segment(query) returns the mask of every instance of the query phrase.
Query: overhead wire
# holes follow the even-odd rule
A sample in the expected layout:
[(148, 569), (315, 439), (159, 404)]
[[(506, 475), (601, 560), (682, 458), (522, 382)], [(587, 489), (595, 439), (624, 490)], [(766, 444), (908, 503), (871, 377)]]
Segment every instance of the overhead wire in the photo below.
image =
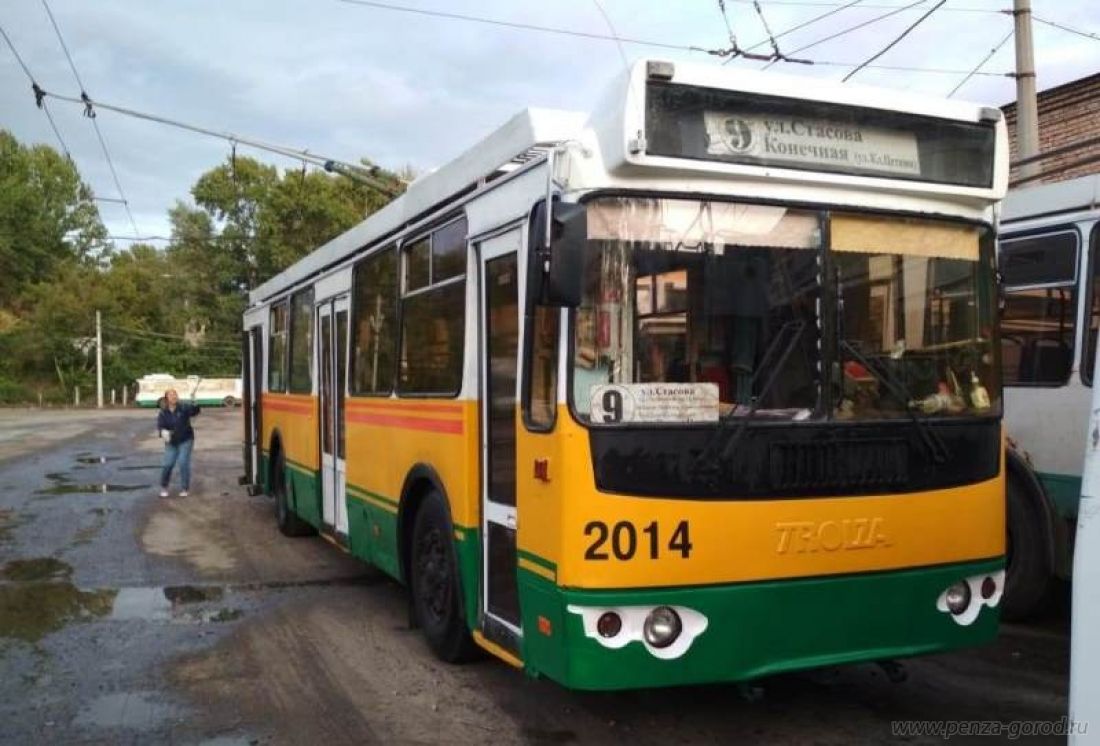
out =
[[(881, 14), (867, 20), (833, 33), (792, 50), (791, 54), (797, 54), (827, 42), (854, 32), (895, 15), (903, 11), (923, 4), (927, 0), (917, 0), (907, 5), (898, 7), (886, 13)], [(765, 65), (762, 69), (766, 69), (779, 60), (774, 60)]]
[[(373, 0), (334, 0), (345, 4), (474, 23), (588, 39), (624, 43), (712, 55), (728, 60), (732, 54), (730, 49), (713, 49), (695, 45), (676, 44), (644, 39), (595, 33), (528, 23), (507, 21), (479, 16), (411, 7)], [(891, 12), (879, 16), (856, 26), (818, 40), (786, 54), (791, 55), (851, 32), (901, 11), (927, 1), (918, 0), (906, 6), (875, 6), (894, 8)], [(942, 74), (965, 74), (965, 70), (920, 67), (916, 66), (890, 66), (868, 65), (872, 69), (904, 70), (908, 72)], [(851, 67), (858, 63), (838, 61), (809, 60), (811, 64), (828, 66)], [(856, 1), (842, 4), (819, 3), (828, 7), (838, 6), (833, 10), (818, 17), (822, 18), (856, 4)], [(816, 19), (812, 19), (775, 35), (776, 40), (786, 34), (810, 24)], [(768, 60), (768, 67), (775, 62), (772, 55), (758, 55), (761, 61)], [(768, 44), (767, 39), (742, 51), (746, 51)], [(990, 76), (1001, 76), (1001, 73), (984, 73)]]
[[(85, 109), (85, 116), (90, 119), (121, 200), (135, 234), (140, 233), (135, 220), (128, 200), (124, 191), (112, 158), (104, 137), (96, 119), (94, 110), (89, 104)], [(47, 0), (42, 0), (42, 3), (62, 49), (79, 87), (83, 99), (88, 100), (86, 89), (62, 33), (49, 5)]]
[(580, 31), (572, 29), (498, 19), (453, 12), (433, 10), (374, 0), (336, 0), (347, 4), (419, 15), (486, 24), (502, 27), (590, 39), (610, 41), (668, 49), (708, 53), (712, 50), (690, 45), (676, 44), (657, 41)]
[(32, 90), (35, 94), (37, 108), (41, 109), (45, 115), (62, 151), (70, 162), (74, 161), (72, 155), (59, 130), (46, 103), (38, 94), (40, 89), (33, 75), (16, 48), (4, 28), (0, 24), (0, 33), (22, 69), (32, 85)]
[(185, 130), (276, 154), (301, 162), (305, 162), (367, 183), (391, 197), (401, 193), (377, 177), (383, 169), (372, 164), (366, 166), (358, 165), (321, 155), (307, 149), (298, 149), (271, 143), (229, 132), (222, 132), (204, 127), (90, 98), (79, 98), (42, 90), (42, 96), (69, 103), (108, 110), (119, 114)]
[[(773, 39), (777, 40), (789, 34), (809, 26), (835, 14), (859, 4), (863, 1), (861, 0), (851, 0), (851, 1), (788, 28), (775, 35)], [(745, 48), (744, 52), (749, 52), (769, 43), (769, 39), (763, 39), (758, 42)], [(722, 64), (725, 65), (735, 59), (731, 56), (724, 60)], [(725, 14), (723, 11), (723, 16), (725, 19)], [(727, 29), (729, 24), (727, 19)]]
[(946, 3), (946, 0), (939, 0), (935, 5), (909, 26), (878, 52), (859, 65), (841, 79), (846, 82), (863, 69), (883, 55), (903, 40), (910, 33)]
[(977, 74), (980, 70), (1014, 35), (1014, 29), (1010, 29), (1009, 31), (982, 59), (950, 92), (946, 98), (951, 98), (970, 80)]
[[(816, 7), (842, 7), (844, 3), (825, 0), (820, 1), (808, 0), (763, 0), (764, 5), (775, 6)], [(970, 6), (948, 6), (943, 10), (953, 12), (996, 14), (1004, 13), (1001, 9)], [(893, 4), (888, 4), (876, 3), (862, 6), (869, 9), (903, 9), (908, 10), (912, 7)], [(756, 0), (728, 0), (733, 3), (751, 4)]]
[(1086, 38), (1096, 41), (1100, 41), (1100, 35), (1090, 32), (1088, 32), (1073, 28), (1060, 23), (1036, 16), (1032, 12), (1031, 16), (1034, 21)]

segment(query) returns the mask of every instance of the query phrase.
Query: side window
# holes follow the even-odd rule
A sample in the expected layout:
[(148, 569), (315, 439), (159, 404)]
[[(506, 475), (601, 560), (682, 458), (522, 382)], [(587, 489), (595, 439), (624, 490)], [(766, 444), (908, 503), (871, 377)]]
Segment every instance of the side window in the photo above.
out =
[(268, 375), (268, 391), (282, 393), (287, 390), (286, 371), (287, 354), (288, 316), (286, 303), (282, 302), (271, 307), (269, 321), (268, 358), (269, 362)]
[(1084, 353), (1081, 365), (1081, 375), (1083, 382), (1091, 387), (1096, 355), (1098, 330), (1100, 327), (1100, 221), (1092, 228), (1090, 246), (1088, 294), (1089, 309), (1088, 322), (1084, 344)]
[(297, 393), (312, 393), (313, 323), (313, 289), (307, 289), (294, 294), (291, 299), (290, 362), (289, 391)]
[(355, 394), (386, 395), (392, 391), (395, 352), (397, 272), (397, 252), (391, 248), (368, 257), (356, 266), (353, 293), (353, 348), (351, 392)]
[(555, 421), (557, 396), (559, 332), (561, 309), (535, 305), (529, 329), (530, 339), (530, 352), (528, 374), (526, 410), (529, 427), (546, 431), (552, 428)]
[(403, 248), (404, 280), (401, 301), (401, 344), (398, 377), (398, 391), (405, 394), (433, 394), (456, 395), (461, 386), (465, 336), (466, 264), (466, 219), (462, 218), (438, 229), (428, 236)]
[(1067, 383), (1072, 367), (1076, 327), (1076, 283), (1079, 248), (1078, 234), (1070, 229), (1041, 235), (1002, 239), (1000, 247), (1000, 266), (1005, 288), (1005, 309), (1002, 321), (1002, 359), (1004, 384), (1059, 386)]

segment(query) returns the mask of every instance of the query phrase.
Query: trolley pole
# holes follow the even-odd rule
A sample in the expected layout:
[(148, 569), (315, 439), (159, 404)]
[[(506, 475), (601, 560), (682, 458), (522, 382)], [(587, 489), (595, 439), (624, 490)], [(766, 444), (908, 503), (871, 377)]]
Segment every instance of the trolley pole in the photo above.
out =
[(103, 383), (102, 358), (102, 340), (101, 317), (101, 313), (98, 309), (95, 314), (96, 324), (96, 370), (97, 392), (97, 408), (102, 409), (104, 406)]
[[(1035, 68), (1032, 35), (1032, 21), (1030, 0), (1014, 0), (1013, 12), (1015, 28), (1014, 34), (1016, 62), (1015, 78), (1017, 91), (1016, 112), (1016, 127), (1017, 159), (1025, 159), (1039, 154), (1039, 141)], [(1041, 164), (1036, 161), (1020, 166), (1020, 177), (1027, 177), (1038, 173)]]

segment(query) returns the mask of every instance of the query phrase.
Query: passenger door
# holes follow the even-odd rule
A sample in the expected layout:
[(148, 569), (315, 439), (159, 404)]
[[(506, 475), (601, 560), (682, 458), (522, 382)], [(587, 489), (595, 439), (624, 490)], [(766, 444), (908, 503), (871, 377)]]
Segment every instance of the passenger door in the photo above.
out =
[(480, 242), (478, 246), (481, 323), (480, 364), (481, 467), (482, 601), (483, 632), (487, 637), (512, 650), (518, 650), (522, 634), (516, 571), (517, 560), (516, 457), (517, 378), (520, 326), (518, 252), (522, 239), (521, 230), (517, 228)]
[(332, 301), (325, 301), (317, 307), (317, 353), (319, 377), (319, 416), (322, 482), (322, 521), (325, 528), (346, 539), (348, 529), (346, 501), (345, 404), (348, 337), (348, 298), (344, 296)]
[(243, 407), (245, 482), (250, 488), (250, 492), (263, 482), (260, 471), (261, 427), (261, 409), (260, 405), (263, 387), (263, 328), (257, 325), (244, 333), (242, 355), (243, 362), (242, 381), (243, 386), (242, 399)]

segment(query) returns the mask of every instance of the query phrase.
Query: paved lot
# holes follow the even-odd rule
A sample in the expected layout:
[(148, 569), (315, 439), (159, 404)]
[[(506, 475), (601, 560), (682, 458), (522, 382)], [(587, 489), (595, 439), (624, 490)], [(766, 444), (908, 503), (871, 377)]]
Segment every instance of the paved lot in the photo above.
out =
[[(238, 486), (240, 412), (207, 410), (195, 423), (198, 434), (192, 497), (159, 499), (155, 489), (160, 448), (149, 411), (94, 413), (0, 411), (0, 741), (4, 743), (262, 743), (653, 743), (881, 743), (891, 741), (891, 720), (1060, 720), (1067, 710), (1068, 642), (1065, 606), (1032, 626), (1007, 626), (995, 646), (908, 662), (908, 682), (892, 685), (875, 666), (861, 666), (784, 676), (762, 682), (763, 699), (747, 701), (734, 686), (715, 686), (610, 694), (577, 694), (524, 676), (494, 659), (456, 668), (435, 662), (416, 632), (407, 628), (407, 598), (400, 587), (316, 538), (287, 540), (276, 532), (269, 499), (249, 496)], [(938, 738), (908, 737), (908, 743), (941, 742)], [(1017, 742), (1064, 742), (1063, 738), (1023, 739)]]

